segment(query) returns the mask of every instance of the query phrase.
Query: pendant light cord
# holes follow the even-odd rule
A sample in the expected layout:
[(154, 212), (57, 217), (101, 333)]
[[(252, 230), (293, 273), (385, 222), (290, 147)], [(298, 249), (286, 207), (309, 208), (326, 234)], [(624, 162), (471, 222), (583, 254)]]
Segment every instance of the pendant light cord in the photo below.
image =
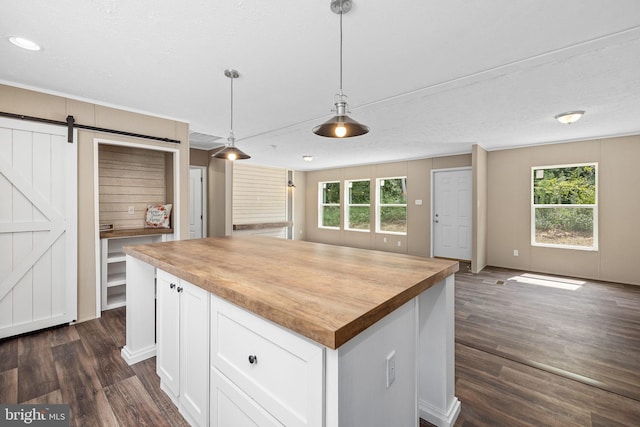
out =
[(342, 98), (343, 94), (343, 71), (342, 73), (343, 65), (342, 63), (343, 59), (343, 27), (342, 23), (343, 15), (342, 4), (340, 7), (340, 51), (339, 49), (340, 55), (340, 59), (339, 63), (340, 69), (340, 95)]
[(230, 132), (232, 137), (234, 137), (233, 132), (233, 82), (234, 78), (230, 78), (231, 85), (230, 88), (230, 115)]

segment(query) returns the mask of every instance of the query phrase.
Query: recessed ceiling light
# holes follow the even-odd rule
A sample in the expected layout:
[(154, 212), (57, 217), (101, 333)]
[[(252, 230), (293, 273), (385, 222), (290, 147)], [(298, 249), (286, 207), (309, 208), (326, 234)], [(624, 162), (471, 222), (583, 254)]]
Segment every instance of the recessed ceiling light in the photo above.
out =
[(585, 111), (572, 111), (559, 114), (555, 116), (555, 119), (564, 124), (571, 124), (575, 122), (581, 118), (585, 113)]
[(27, 50), (33, 51), (37, 51), (41, 50), (41, 47), (36, 43), (32, 41), (22, 37), (16, 36), (10, 36), (9, 41), (16, 46)]

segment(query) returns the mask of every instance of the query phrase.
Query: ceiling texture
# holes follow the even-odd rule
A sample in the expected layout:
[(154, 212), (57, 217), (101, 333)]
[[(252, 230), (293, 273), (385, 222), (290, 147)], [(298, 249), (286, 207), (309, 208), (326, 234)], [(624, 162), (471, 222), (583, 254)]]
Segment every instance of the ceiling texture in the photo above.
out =
[[(330, 118), (339, 86), (339, 16), (330, 11), (330, 0), (185, 0), (3, 0), (0, 15), (0, 82), (101, 104), (189, 122), (193, 147), (212, 148), (225, 142), (230, 130), (230, 81), (223, 73), (228, 67), (238, 70), (241, 76), (234, 81), (234, 130), (237, 146), (252, 156), (248, 163), (299, 170), (311, 170), (421, 158), (470, 152), (474, 143), (488, 150), (640, 133), (640, 0), (502, 0), (482, 1), (460, 0), (354, 0), (352, 10), (343, 17), (343, 89), (349, 100), (350, 116), (372, 129), (367, 135), (346, 139), (323, 138), (312, 133), (312, 128)], [(43, 46), (40, 52), (23, 51), (8, 42), (9, 36), (23, 36)], [(553, 116), (569, 110), (586, 110), (584, 117), (572, 125), (562, 125)], [(313, 156), (313, 162), (302, 161), (304, 154)]]

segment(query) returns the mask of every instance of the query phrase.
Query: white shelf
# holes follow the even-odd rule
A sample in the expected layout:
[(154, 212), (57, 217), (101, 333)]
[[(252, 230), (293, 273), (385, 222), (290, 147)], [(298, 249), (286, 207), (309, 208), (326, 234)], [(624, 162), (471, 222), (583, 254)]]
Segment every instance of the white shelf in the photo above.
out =
[(166, 241), (169, 235), (167, 234), (142, 234), (138, 235), (132, 235), (101, 238), (101, 310), (108, 310), (126, 305), (126, 256), (123, 251), (123, 247), (131, 245), (153, 243)]
[(107, 263), (111, 263), (124, 262), (126, 259), (126, 255), (122, 252), (112, 252), (114, 253), (109, 253), (107, 259)]
[(111, 309), (121, 307), (126, 305), (126, 293), (123, 286), (123, 291), (119, 292), (108, 293), (108, 303), (106, 307), (103, 307), (103, 309)]
[(126, 275), (125, 271), (120, 273), (112, 273), (107, 275), (107, 281), (106, 283), (107, 287), (112, 287), (116, 286), (125, 285), (126, 283)]

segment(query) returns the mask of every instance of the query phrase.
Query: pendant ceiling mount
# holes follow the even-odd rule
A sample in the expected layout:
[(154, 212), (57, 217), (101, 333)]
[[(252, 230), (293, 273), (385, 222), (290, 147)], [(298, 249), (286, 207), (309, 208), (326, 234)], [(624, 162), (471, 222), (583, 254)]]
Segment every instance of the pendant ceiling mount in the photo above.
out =
[(331, 3), (331, 9), (334, 13), (338, 14), (342, 14), (346, 13), (350, 11), (352, 7), (352, 1), (350, 0), (333, 0)]
[(228, 144), (222, 149), (213, 154), (212, 157), (228, 160), (239, 160), (248, 159), (251, 157), (239, 149), (235, 145), (235, 139), (233, 131), (233, 80), (239, 77), (238, 71), (234, 69), (226, 69), (224, 72), (225, 76), (229, 78), (231, 83), (230, 98), (230, 134), (228, 138)]
[(325, 137), (338, 138), (345, 138), (357, 136), (365, 134), (369, 132), (369, 128), (353, 119), (347, 115), (348, 111), (347, 97), (343, 92), (342, 77), (342, 57), (343, 59), (342, 48), (342, 16), (351, 10), (352, 6), (352, 0), (332, 0), (330, 7), (332, 11), (340, 16), (340, 87), (334, 103), (336, 115), (327, 121), (314, 128), (313, 132), (317, 135)]

